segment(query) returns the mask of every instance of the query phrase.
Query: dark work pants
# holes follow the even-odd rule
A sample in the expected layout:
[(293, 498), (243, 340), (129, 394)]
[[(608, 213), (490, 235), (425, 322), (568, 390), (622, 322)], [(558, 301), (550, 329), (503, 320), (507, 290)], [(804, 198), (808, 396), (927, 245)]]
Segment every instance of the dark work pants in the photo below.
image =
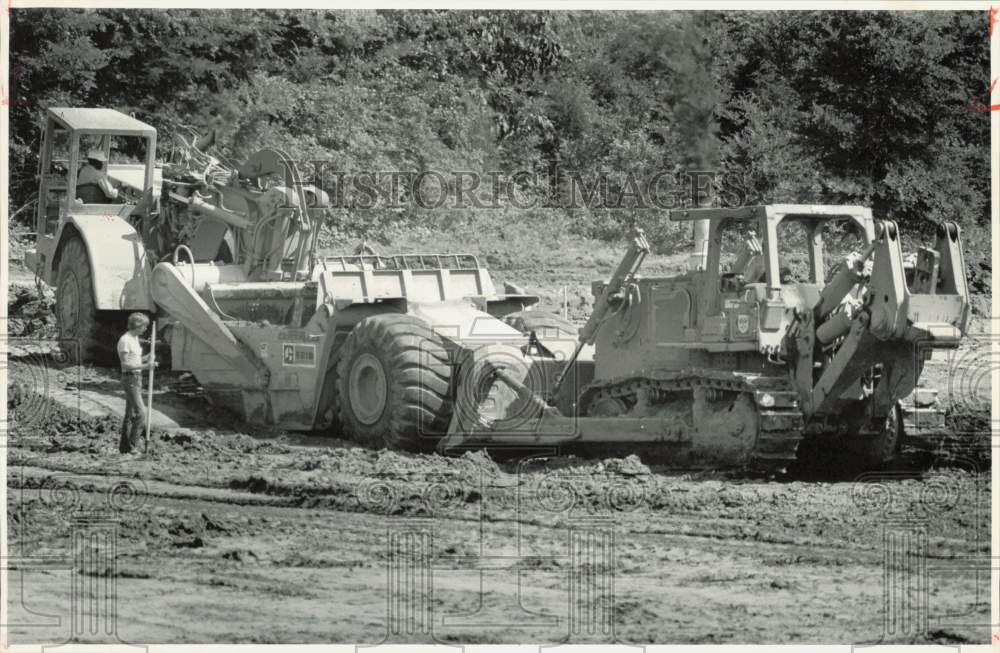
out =
[(122, 383), (126, 400), (126, 408), (121, 430), (119, 448), (121, 453), (128, 453), (138, 448), (145, 432), (146, 411), (142, 396), (142, 373), (122, 373)]

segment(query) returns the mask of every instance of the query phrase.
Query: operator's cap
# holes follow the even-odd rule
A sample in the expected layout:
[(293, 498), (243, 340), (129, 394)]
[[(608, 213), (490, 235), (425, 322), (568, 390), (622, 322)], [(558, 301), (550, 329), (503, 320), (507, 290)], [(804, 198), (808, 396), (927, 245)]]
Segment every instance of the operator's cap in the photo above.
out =
[(103, 150), (99, 149), (91, 149), (87, 154), (87, 159), (91, 159), (107, 163), (108, 159)]

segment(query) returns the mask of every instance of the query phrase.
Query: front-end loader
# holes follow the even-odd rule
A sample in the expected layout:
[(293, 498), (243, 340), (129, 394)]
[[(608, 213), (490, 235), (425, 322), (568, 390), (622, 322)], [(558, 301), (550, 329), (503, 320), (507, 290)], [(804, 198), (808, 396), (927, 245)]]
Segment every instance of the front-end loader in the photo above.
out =
[[(894, 221), (875, 221), (869, 209), (856, 206), (773, 205), (738, 208), (672, 211), (674, 221), (704, 220), (708, 227), (707, 251), (696, 268), (676, 277), (643, 278), (637, 273), (650, 248), (639, 231), (611, 281), (595, 283), (595, 310), (579, 333), (579, 347), (594, 345), (593, 361), (569, 361), (549, 396), (533, 392), (525, 377), (500, 361), (484, 367), (478, 386), (503, 385), (518, 399), (483, 416), (474, 410), (456, 410), (444, 446), (529, 447), (601, 444), (639, 445), (659, 451), (658, 459), (680, 467), (735, 467), (776, 473), (793, 463), (804, 438), (850, 453), (859, 465), (876, 468), (894, 459), (905, 437), (925, 447), (943, 432), (943, 415), (932, 389), (918, 387), (923, 364), (934, 350), (956, 348), (966, 329), (969, 308), (959, 226), (950, 222), (939, 226), (935, 248), (921, 247), (910, 283), (904, 270), (899, 233)], [(727, 253), (727, 246), (742, 242), (745, 247)]]

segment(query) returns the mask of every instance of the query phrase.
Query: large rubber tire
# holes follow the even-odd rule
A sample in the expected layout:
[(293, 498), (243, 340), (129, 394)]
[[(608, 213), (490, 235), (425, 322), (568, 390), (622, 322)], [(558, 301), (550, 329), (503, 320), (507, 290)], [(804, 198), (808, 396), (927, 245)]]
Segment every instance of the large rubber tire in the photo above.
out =
[(556, 314), (543, 311), (518, 311), (504, 316), (503, 321), (510, 326), (525, 334), (535, 332), (538, 337), (569, 337), (575, 339), (578, 334), (578, 328), (574, 325)]
[(74, 236), (63, 246), (58, 267), (55, 308), (59, 335), (64, 353), (72, 363), (94, 363), (115, 365), (117, 340), (111, 318), (99, 315), (93, 293), (93, 276), (89, 259), (84, 243), (79, 237)]
[(346, 333), (338, 331), (334, 335), (335, 340), (325, 374), (319, 402), (321, 413), (319, 422), (328, 434), (337, 437), (345, 436), (340, 419), (338, 369), (339, 355), (342, 350), (342, 346), (347, 336)]
[(875, 470), (882, 469), (888, 466), (894, 461), (900, 450), (903, 435), (901, 410), (898, 404), (893, 407), (886, 421), (885, 429), (876, 435), (858, 435), (852, 448), (856, 455), (858, 466), (866, 470)]
[(392, 313), (369, 317), (358, 323), (349, 334), (340, 352), (337, 373), (338, 402), (341, 427), (352, 439), (369, 447), (424, 451), (432, 450), (447, 429), (452, 410), (451, 393), (452, 367), (443, 342), (424, 321), (410, 315)]

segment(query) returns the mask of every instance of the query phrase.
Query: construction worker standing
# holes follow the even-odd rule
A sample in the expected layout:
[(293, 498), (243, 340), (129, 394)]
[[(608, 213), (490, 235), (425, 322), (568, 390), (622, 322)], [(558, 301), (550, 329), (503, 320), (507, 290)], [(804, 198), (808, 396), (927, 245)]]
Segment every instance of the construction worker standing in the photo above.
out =
[(122, 375), (122, 383), (126, 400), (126, 408), (123, 420), (119, 448), (121, 453), (129, 453), (137, 449), (145, 427), (146, 411), (142, 396), (142, 372), (149, 363), (149, 354), (143, 355), (139, 338), (149, 326), (149, 318), (141, 313), (131, 313), (128, 318), (128, 330), (118, 341), (117, 350), (121, 365)]

